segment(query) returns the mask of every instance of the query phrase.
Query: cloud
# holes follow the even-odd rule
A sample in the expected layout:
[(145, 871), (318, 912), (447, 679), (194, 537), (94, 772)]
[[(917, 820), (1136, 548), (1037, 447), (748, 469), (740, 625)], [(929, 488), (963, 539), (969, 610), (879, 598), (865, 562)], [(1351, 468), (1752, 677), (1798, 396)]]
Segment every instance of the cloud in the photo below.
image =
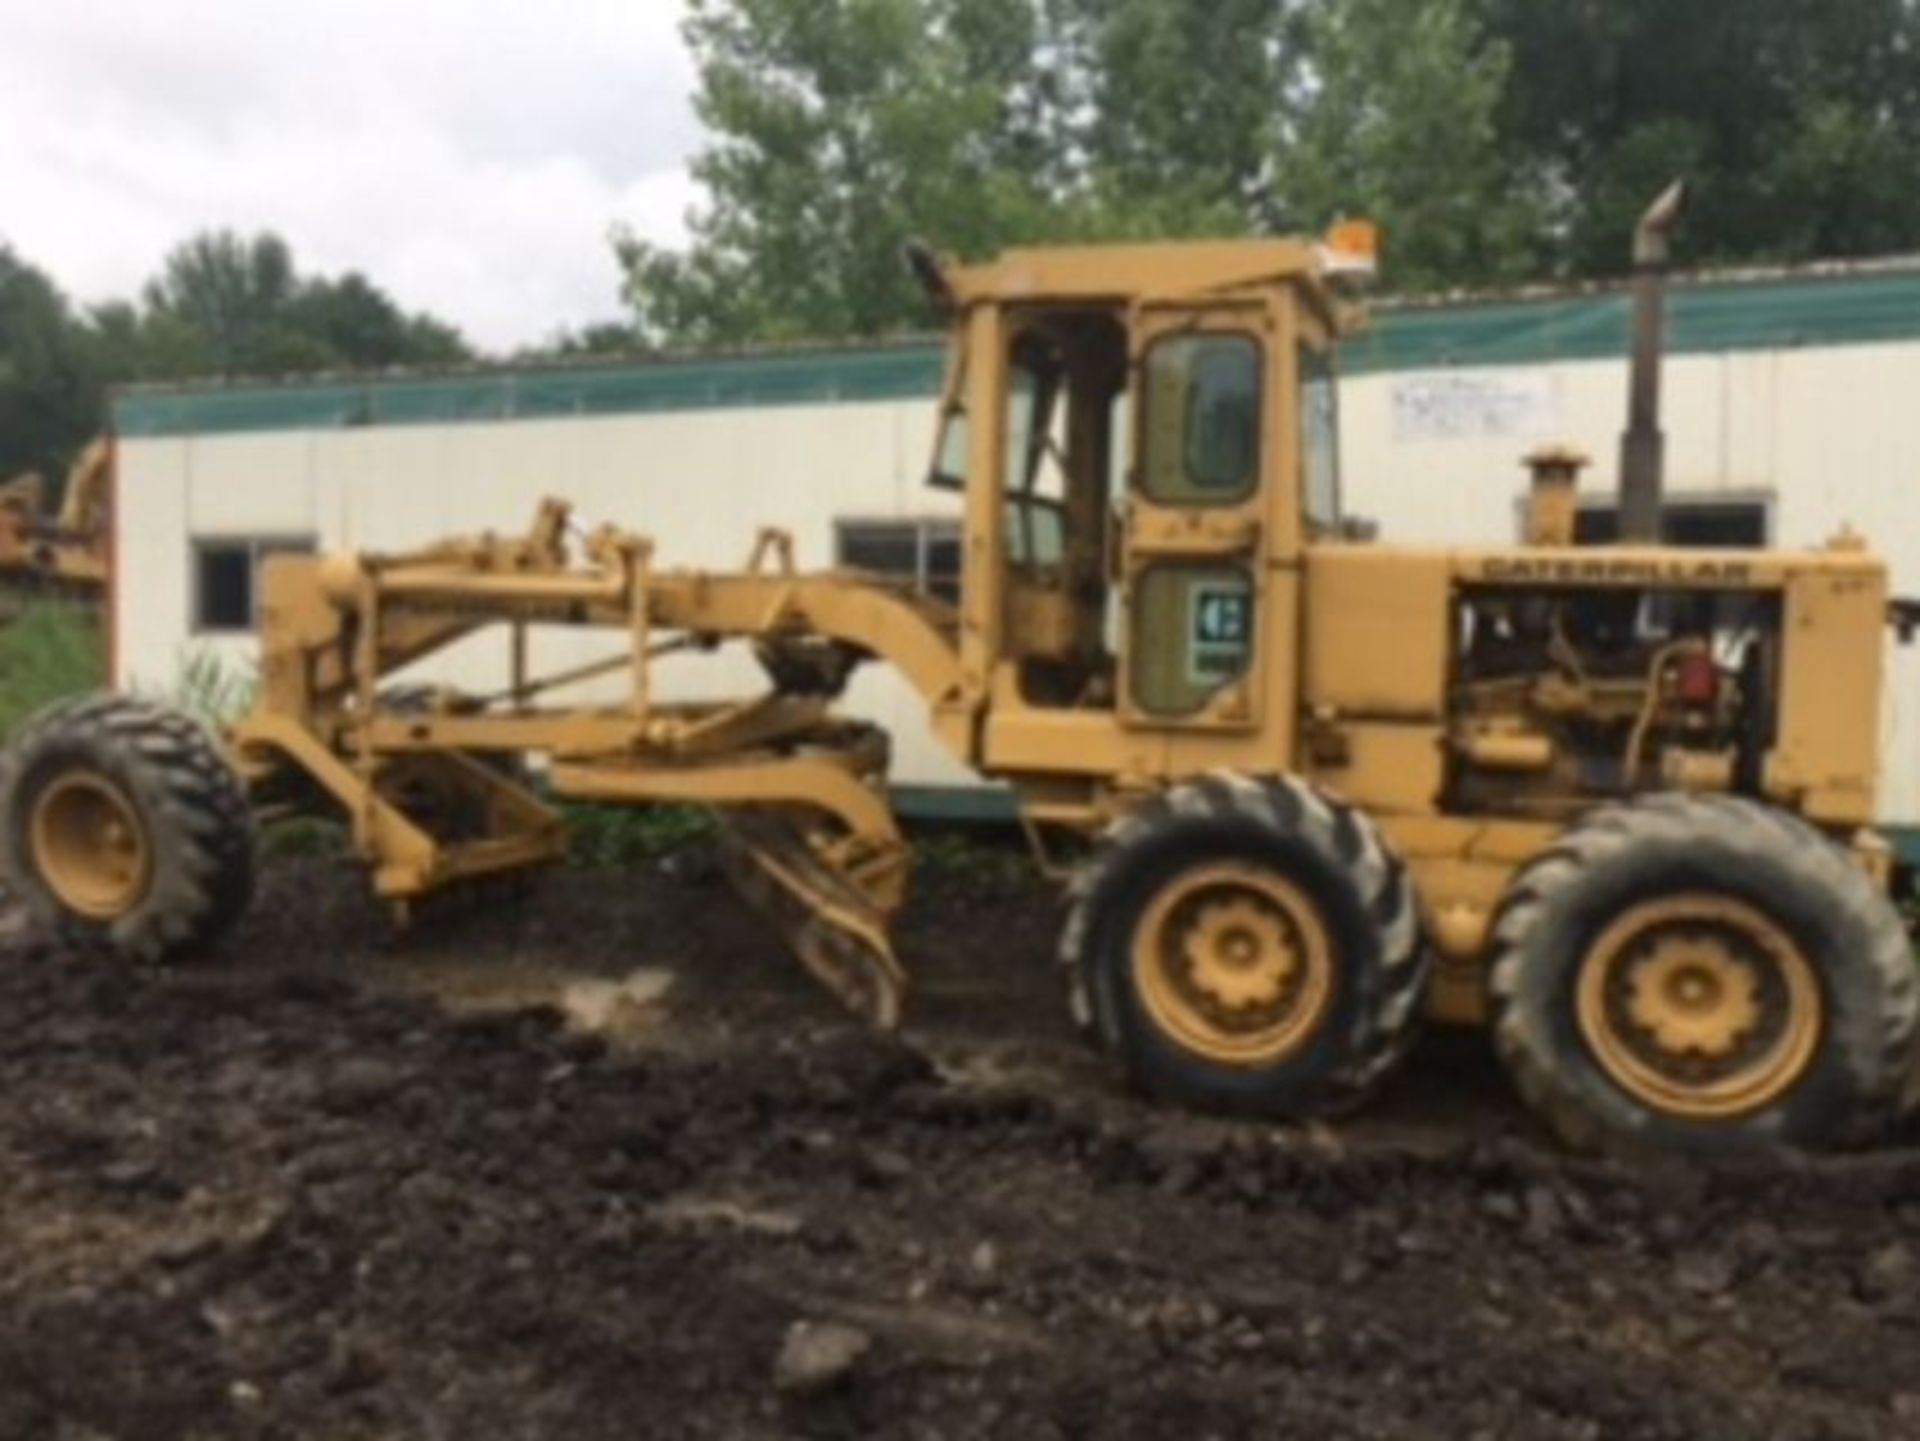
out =
[(616, 221), (664, 243), (679, 240), (697, 190), (686, 169), (700, 132), (690, 104), (694, 70), (678, 34), (682, 0), (254, 0), (63, 0), (0, 0), (0, 235), (87, 302), (130, 293), (184, 235), (208, 227), (279, 230), (309, 270), (362, 269), (404, 304), (448, 317), (492, 349), (541, 340), (557, 328), (618, 315), (618, 275), (606, 237)]

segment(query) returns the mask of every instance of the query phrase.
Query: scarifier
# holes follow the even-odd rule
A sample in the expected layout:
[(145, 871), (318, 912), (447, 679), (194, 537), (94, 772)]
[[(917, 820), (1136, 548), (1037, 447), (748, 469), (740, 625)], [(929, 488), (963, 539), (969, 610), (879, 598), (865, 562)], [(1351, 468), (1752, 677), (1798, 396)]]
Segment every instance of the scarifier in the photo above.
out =
[[(247, 901), (255, 821), (315, 812), (343, 818), (377, 892), (400, 909), (455, 883), (550, 863), (566, 845), (556, 799), (709, 806), (723, 821), (729, 872), (837, 996), (876, 1025), (899, 1021), (907, 975), (888, 938), (910, 859), (886, 800), (887, 739), (832, 709), (852, 669), (877, 658), (908, 678), (952, 754), (1010, 787), (1043, 862), (1070, 875), (1062, 948), (1075, 1015), (1142, 1088), (1184, 1103), (1290, 1118), (1351, 1107), (1392, 1070), (1424, 1016), (1490, 1026), (1524, 1096), (1572, 1143), (1718, 1151), (1865, 1141), (1900, 1113), (1914, 1074), (1920, 978), (1890, 894), (1894, 864), (1873, 824), (1887, 624), (1914, 609), (1890, 599), (1887, 569), (1850, 536), (1817, 551), (1680, 550), (1658, 545), (1657, 345), (1640, 346), (1624, 487), (1635, 540), (1606, 548), (1573, 544), (1577, 454), (1540, 452), (1525, 545), (1427, 550), (1378, 543), (1340, 508), (1334, 347), (1355, 316), (1340, 277), (1370, 265), (1371, 230), (1350, 224), (1321, 244), (1284, 240), (1024, 250), (972, 267), (909, 257), (952, 334), (931, 483), (961, 492), (965, 543), (957, 605), (868, 574), (797, 571), (787, 537), (763, 531), (737, 573), (664, 567), (645, 538), (607, 527), (573, 543), (566, 505), (548, 501), (525, 536), (452, 540), (400, 555), (276, 556), (265, 564), (260, 698), (219, 747), (191, 723), (145, 701), (102, 695), (56, 705), (17, 736), (0, 777), (0, 852), (8, 881), (67, 938), (157, 960), (205, 948)], [(767, 680), (760, 694), (698, 703), (661, 698), (655, 663), (734, 642), (751, 647)], [(395, 693), (391, 678), (482, 631), (503, 640), (502, 685), (488, 695)], [(529, 663), (538, 633), (555, 626), (605, 633), (603, 661), (543, 675)], [(1640, 315), (1655, 319), (1673, 194), (1642, 225)], [(624, 676), (620, 702), (565, 704), (567, 687)]]

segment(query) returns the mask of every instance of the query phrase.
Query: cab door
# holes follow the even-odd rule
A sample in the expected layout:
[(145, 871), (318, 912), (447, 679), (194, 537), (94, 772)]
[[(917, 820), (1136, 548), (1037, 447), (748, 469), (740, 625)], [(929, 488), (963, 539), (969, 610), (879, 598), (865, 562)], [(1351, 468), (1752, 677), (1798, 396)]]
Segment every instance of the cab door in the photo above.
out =
[(1263, 719), (1263, 585), (1269, 542), (1263, 479), (1278, 439), (1270, 402), (1276, 353), (1269, 311), (1257, 301), (1234, 307), (1215, 301), (1203, 308), (1149, 307), (1136, 312), (1133, 341), (1134, 445), (1122, 530), (1122, 568), (1125, 598), (1120, 720), (1131, 727), (1236, 733), (1258, 729)]

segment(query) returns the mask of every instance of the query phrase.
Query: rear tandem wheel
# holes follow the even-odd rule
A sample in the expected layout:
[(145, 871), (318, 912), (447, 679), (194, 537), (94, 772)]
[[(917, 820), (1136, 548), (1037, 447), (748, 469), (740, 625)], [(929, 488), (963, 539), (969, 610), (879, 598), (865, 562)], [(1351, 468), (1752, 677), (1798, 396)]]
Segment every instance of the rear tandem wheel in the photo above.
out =
[(1745, 799), (1670, 794), (1602, 807), (1579, 821), (1516, 878), (1497, 918), (1491, 982), (1496, 1044), (1523, 1097), (1565, 1141), (1578, 1147), (1728, 1153), (1782, 1147), (1828, 1147), (1871, 1140), (1898, 1114), (1914, 1072), (1920, 974), (1896, 909), (1843, 848), (1791, 814)]

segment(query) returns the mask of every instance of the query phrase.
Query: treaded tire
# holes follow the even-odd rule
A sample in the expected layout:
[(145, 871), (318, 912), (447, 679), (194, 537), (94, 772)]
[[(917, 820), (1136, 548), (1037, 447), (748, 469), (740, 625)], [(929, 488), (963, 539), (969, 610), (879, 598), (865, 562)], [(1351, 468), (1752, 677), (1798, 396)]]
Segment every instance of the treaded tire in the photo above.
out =
[[(1516, 877), (1496, 917), (1490, 983), (1496, 1045), (1523, 1098), (1565, 1142), (1579, 1149), (1730, 1155), (1787, 1148), (1829, 1148), (1870, 1142), (1900, 1113), (1915, 1067), (1916, 1026), (1920, 1023), (1920, 973), (1897, 910), (1842, 848), (1795, 816), (1747, 799), (1662, 794), (1597, 809), (1576, 823)], [(1630, 906), (1688, 893), (1728, 897), (1757, 911), (1785, 933), (1811, 963), (1819, 989), (1824, 1019), (1810, 1060), (1778, 1096), (1746, 1114), (1708, 1119), (1654, 1107), (1619, 1085), (1597, 1061), (1579, 1026), (1576, 999), (1579, 974), (1602, 930)]]
[[(1418, 1028), (1430, 968), (1405, 871), (1364, 815), (1304, 781), (1220, 772), (1170, 787), (1112, 825), (1074, 878), (1060, 952), (1075, 1018), (1138, 1087), (1157, 1097), (1208, 1109), (1290, 1118), (1336, 1113), (1358, 1104), (1403, 1056)], [(1139, 995), (1132, 959), (1134, 933), (1159, 891), (1195, 868), (1217, 860), (1248, 862), (1270, 869), (1308, 895), (1331, 942), (1334, 986), (1323, 1017), (1289, 1054), (1260, 1065), (1226, 1063), (1200, 1054), (1157, 1025)]]
[[(0, 759), (0, 880), (22, 900), (38, 924), (64, 945), (107, 949), (143, 961), (165, 960), (201, 948), (221, 934), (249, 904), (254, 884), (254, 829), (252, 815), (236, 776), (201, 723), (165, 706), (123, 695), (97, 694), (56, 702), (25, 721)], [(50, 785), (77, 772), (90, 772), (111, 782), (136, 808), (153, 859), (145, 890), (128, 908), (112, 918), (83, 917), (63, 904), (41, 875), (30, 845), (30, 823), (36, 803)]]

